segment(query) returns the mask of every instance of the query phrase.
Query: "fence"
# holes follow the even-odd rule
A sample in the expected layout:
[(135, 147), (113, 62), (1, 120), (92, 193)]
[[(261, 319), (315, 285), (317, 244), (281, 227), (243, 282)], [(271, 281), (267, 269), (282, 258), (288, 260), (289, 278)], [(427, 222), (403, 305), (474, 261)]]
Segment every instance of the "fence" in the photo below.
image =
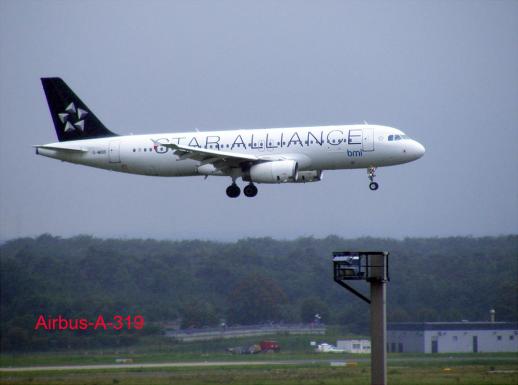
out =
[(180, 341), (200, 341), (216, 339), (267, 335), (276, 334), (325, 334), (326, 329), (325, 325), (299, 324), (285, 324), (281, 325), (258, 325), (236, 326), (211, 328), (195, 329), (172, 330), (166, 331), (165, 336), (174, 338)]

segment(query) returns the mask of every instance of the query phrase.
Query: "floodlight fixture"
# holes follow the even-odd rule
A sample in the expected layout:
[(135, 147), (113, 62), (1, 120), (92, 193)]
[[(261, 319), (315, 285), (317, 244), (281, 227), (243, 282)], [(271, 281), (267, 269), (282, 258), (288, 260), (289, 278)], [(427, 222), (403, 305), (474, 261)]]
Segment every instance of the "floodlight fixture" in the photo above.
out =
[(388, 264), (388, 260), (389, 252), (383, 251), (338, 251), (333, 253), (333, 260), (334, 280), (343, 287), (350, 291), (368, 303), (372, 301), (350, 285), (345, 282), (349, 280), (364, 280), (368, 282), (385, 282), (389, 281)]

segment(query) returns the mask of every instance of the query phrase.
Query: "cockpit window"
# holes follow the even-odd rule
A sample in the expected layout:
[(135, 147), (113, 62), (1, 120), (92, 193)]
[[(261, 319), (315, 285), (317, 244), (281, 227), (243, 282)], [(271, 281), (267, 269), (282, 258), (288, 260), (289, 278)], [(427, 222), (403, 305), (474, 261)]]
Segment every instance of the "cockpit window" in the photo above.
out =
[(405, 134), (400, 134), (402, 135), (389, 135), (388, 137), (388, 141), (393, 141), (406, 140), (410, 140), (411, 138)]

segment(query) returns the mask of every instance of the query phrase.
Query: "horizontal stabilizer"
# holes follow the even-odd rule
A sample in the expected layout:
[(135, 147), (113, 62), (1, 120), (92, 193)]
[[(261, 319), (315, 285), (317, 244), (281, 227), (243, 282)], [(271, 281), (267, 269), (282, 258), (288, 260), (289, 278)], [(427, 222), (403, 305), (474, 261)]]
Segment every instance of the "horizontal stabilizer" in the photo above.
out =
[(53, 146), (45, 145), (36, 145), (32, 146), (38, 151), (38, 149), (44, 149), (57, 151), (72, 152), (81, 153), (85, 153), (89, 151), (87, 150), (82, 148), (64, 147)]

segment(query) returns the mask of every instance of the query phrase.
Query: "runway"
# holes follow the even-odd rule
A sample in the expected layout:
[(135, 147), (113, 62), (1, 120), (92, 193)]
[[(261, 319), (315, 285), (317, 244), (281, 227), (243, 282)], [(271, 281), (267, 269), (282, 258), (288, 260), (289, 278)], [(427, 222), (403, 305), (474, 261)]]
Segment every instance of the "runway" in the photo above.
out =
[(170, 368), (193, 367), (228, 366), (251, 366), (274, 365), (293, 365), (326, 363), (331, 362), (328, 360), (286, 360), (282, 361), (215, 361), (193, 362), (172, 362), (168, 363), (116, 364), (84, 365), (43, 366), (17, 367), (8, 368), (4, 367), (0, 368), (0, 372), (15, 372), (38, 371), (53, 371), (76, 370), (92, 370), (115, 369), (129, 369), (152, 368)]
[[(41, 371), (92, 370), (135, 369), (158, 368), (208, 367), (227, 366), (263, 366), (300, 365), (348, 363), (370, 362), (370, 358), (360, 357), (355, 359), (335, 357), (334, 358), (326, 357), (328, 358), (316, 359), (282, 360), (242, 361), (207, 361), (185, 362), (143, 363), (83, 365), (38, 366), (20, 367), (1, 367), (0, 372), (22, 372)], [(457, 356), (447, 356), (431, 357), (423, 356), (421, 357), (390, 357), (387, 362), (394, 364), (402, 364), (410, 362), (444, 362), (442, 363), (465, 361), (477, 361), (481, 363), (489, 363), (497, 361), (503, 361), (516, 362), (516, 356), (508, 356), (504, 357), (496, 356), (469, 357)]]

